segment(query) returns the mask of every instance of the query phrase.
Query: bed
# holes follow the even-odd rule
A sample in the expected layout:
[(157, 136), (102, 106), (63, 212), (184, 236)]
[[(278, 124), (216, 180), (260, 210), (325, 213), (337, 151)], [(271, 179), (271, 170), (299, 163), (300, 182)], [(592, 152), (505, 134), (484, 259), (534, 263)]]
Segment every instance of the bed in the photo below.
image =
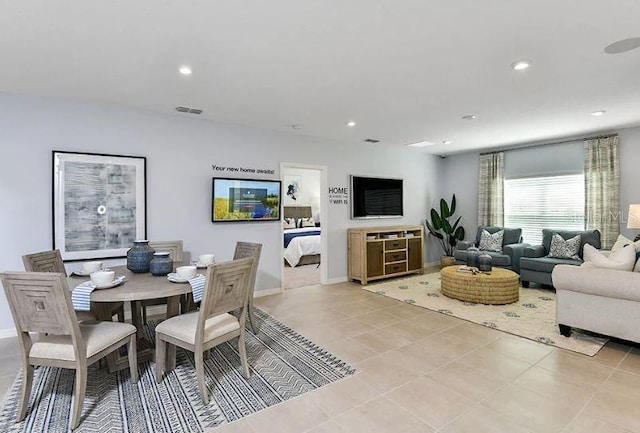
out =
[(320, 263), (321, 239), (321, 232), (319, 227), (307, 227), (305, 228), (286, 229), (284, 233), (284, 260), (289, 266), (294, 267), (299, 265)]
[[(312, 212), (310, 206), (284, 206), (284, 215), (283, 227), (285, 227), (283, 239), (284, 247), (284, 264), (294, 267), (299, 265), (314, 264), (320, 264), (321, 242), (321, 228), (316, 226), (311, 216)], [(301, 225), (307, 225), (307, 227), (298, 227)]]

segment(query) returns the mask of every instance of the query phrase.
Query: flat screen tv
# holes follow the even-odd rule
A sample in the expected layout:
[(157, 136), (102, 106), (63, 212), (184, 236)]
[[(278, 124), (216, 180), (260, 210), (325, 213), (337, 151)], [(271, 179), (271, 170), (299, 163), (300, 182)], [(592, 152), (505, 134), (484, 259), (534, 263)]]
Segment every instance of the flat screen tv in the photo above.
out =
[(372, 218), (397, 218), (403, 216), (403, 179), (397, 179), (359, 176), (351, 175), (351, 215), (352, 219)]
[(212, 181), (212, 222), (262, 221), (272, 221), (280, 219), (281, 194), (281, 182), (277, 180), (244, 179), (222, 178), (215, 177)]

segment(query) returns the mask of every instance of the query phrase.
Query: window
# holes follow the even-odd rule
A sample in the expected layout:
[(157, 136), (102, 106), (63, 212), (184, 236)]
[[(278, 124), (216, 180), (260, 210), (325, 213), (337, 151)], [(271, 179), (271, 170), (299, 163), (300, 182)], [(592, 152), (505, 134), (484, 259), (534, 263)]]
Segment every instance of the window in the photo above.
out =
[(523, 241), (534, 245), (542, 243), (542, 228), (574, 230), (584, 230), (585, 226), (584, 208), (585, 204), (584, 174), (579, 174), (506, 179), (504, 187), (505, 227), (522, 228)]

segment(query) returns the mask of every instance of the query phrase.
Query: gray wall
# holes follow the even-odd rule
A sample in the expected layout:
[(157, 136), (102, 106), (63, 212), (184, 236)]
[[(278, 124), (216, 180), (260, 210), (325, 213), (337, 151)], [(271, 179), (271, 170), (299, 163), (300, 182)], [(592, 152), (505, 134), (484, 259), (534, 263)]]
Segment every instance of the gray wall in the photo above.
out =
[[(471, 238), (477, 226), (478, 166), (479, 152), (471, 152), (449, 156), (440, 160), (441, 191), (446, 198), (455, 193), (459, 201), (459, 211), (468, 234), (467, 239)], [(620, 221), (621, 234), (633, 239), (638, 232), (626, 228), (627, 215), (629, 204), (640, 204), (640, 171), (636, 168), (640, 158), (640, 127), (634, 127), (610, 132), (619, 134), (620, 179)], [(518, 170), (525, 171), (532, 175), (565, 172), (573, 170), (582, 163), (582, 155), (574, 144), (541, 146), (527, 149), (509, 151), (505, 152), (505, 164), (509, 164), (510, 152), (515, 156), (510, 161), (519, 165)], [(578, 163), (570, 164), (568, 159), (577, 160)]]
[[(281, 223), (211, 224), (210, 219), (212, 165), (273, 169), (275, 174), (264, 178), (280, 179), (280, 162), (289, 162), (327, 166), (328, 186), (348, 187), (350, 173), (405, 178), (405, 215), (402, 219), (355, 221), (350, 219), (349, 206), (321, 203), (328, 208), (328, 221), (321, 222), (328, 232), (327, 245), (329, 253), (324, 261), (330, 280), (343, 280), (347, 274), (347, 250), (346, 231), (347, 227), (406, 224), (421, 224), (431, 202), (437, 195), (436, 157), (412, 149), (333, 143), (304, 136), (218, 123), (179, 115), (166, 115), (117, 107), (75, 103), (0, 93), (0, 156), (4, 164), (0, 174), (0, 197), (4, 206), (0, 218), (0, 270), (23, 270), (21, 255), (52, 248), (51, 151), (58, 150), (141, 156), (147, 156), (147, 230), (149, 239), (183, 239), (186, 252), (194, 255), (211, 251), (220, 260), (231, 259), (236, 240), (246, 240), (264, 243), (256, 291), (281, 288)], [(0, 297), (0, 332), (14, 327), (3, 293)], [(427, 260), (434, 260), (428, 248)], [(79, 264), (68, 264), (70, 269)]]

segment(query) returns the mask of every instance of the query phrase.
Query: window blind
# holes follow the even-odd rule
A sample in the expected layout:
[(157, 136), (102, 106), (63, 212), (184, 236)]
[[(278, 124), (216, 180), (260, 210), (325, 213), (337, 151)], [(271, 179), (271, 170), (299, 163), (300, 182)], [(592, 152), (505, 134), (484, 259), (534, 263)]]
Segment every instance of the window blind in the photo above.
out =
[(546, 228), (570, 230), (584, 230), (585, 226), (584, 208), (585, 204), (584, 174), (577, 174), (506, 179), (504, 187), (504, 216), (505, 227), (522, 228), (523, 242), (535, 245), (542, 243), (542, 229)]

